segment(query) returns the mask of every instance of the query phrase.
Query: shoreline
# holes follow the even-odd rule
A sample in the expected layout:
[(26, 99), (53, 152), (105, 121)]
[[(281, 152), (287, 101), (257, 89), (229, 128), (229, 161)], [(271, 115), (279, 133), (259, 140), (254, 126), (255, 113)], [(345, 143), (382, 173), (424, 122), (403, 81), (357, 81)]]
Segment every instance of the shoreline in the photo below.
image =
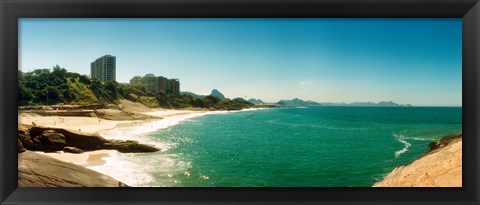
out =
[(18, 124), (32, 125), (33, 123), (38, 126), (41, 126), (55, 128), (60, 128), (77, 131), (90, 134), (98, 134), (102, 131), (106, 130), (110, 130), (119, 127), (125, 127), (133, 124), (140, 123), (146, 123), (152, 121), (163, 120), (169, 117), (184, 115), (194, 113), (202, 113), (206, 111), (175, 110), (159, 109), (160, 110), (140, 113), (148, 115), (152, 117), (156, 117), (156, 119), (149, 119), (127, 120), (114, 120), (104, 119), (97, 117), (75, 116), (41, 116), (36, 114), (28, 113), (19, 113)]
[(127, 127), (133, 125), (145, 124), (146, 123), (164, 120), (168, 120), (174, 117), (178, 117), (187, 116), (184, 120), (200, 116), (215, 114), (233, 113), (238, 112), (260, 110), (270, 108), (249, 108), (245, 109), (232, 111), (214, 111), (192, 110), (164, 109), (152, 109), (152, 111), (144, 112), (141, 113), (155, 118), (149, 119), (125, 120), (110, 120), (97, 117), (73, 116), (42, 116), (30, 113), (19, 113), (18, 118), (18, 124), (32, 125), (33, 122), (35, 125), (54, 128), (61, 128), (76, 131), (78, 131), (89, 134), (100, 134), (101, 131), (111, 130), (120, 127)]
[[(174, 126), (186, 120), (193, 118), (207, 115), (231, 113), (260, 110), (269, 108), (251, 108), (242, 110), (228, 111), (208, 111), (186, 110), (162, 109), (153, 109), (147, 112), (142, 113), (156, 118), (152, 119), (130, 120), (107, 120), (96, 117), (46, 116), (42, 116), (26, 113), (19, 113), (18, 120), (19, 125), (22, 124), (31, 125), (33, 121), (37, 126), (41, 126), (55, 128), (61, 128), (91, 134), (96, 134), (106, 139), (113, 140), (134, 140), (141, 143), (148, 144), (160, 149), (159, 153), (165, 151), (169, 148), (143, 137), (149, 133)], [(35, 153), (48, 156), (61, 161), (81, 166), (101, 173), (120, 181), (126, 182), (129, 186), (128, 180), (113, 176), (104, 166), (108, 163), (113, 164), (122, 163), (120, 157), (125, 155), (115, 150), (103, 150), (90, 151), (79, 153), (67, 153), (62, 151), (52, 152), (34, 151)], [(137, 133), (128, 133), (137, 131)]]
[[(106, 120), (95, 117), (70, 117), (48, 116), (37, 116), (23, 113), (19, 113), (19, 123), (26, 124), (30, 122), (39, 122), (39, 126), (51, 127), (68, 129), (82, 127), (82, 129), (101, 136), (106, 139), (125, 140), (133, 140), (160, 148), (159, 158), (164, 158), (163, 152), (173, 147), (167, 144), (157, 144), (147, 136), (153, 132), (171, 127), (189, 119), (207, 115), (224, 114), (248, 111), (254, 111), (269, 108), (251, 108), (241, 110), (229, 111), (210, 111), (162, 109), (156, 109), (140, 113), (156, 118), (122, 121), (124, 120)], [(461, 134), (456, 134), (442, 138), (441, 140), (430, 144), (431, 150), (408, 164), (397, 167), (371, 186), (376, 187), (427, 187), (431, 186), (444, 187), (462, 187), (461, 174), (462, 167), (461, 162)], [(142, 186), (142, 180), (149, 180), (151, 174), (132, 165), (131, 159), (136, 158), (137, 154), (129, 154), (121, 153), (115, 150), (97, 150), (75, 154), (61, 151), (53, 152), (34, 151), (36, 153), (54, 158), (61, 161), (81, 166), (101, 173), (132, 186)], [(51, 121), (59, 118), (64, 118), (63, 122)], [(459, 162), (455, 157), (460, 156), (460, 164), (451, 162)], [(137, 156), (148, 156), (148, 154), (141, 154)], [(118, 170), (119, 166), (126, 168)], [(164, 160), (169, 160), (167, 155)], [(460, 170), (460, 176), (458, 176), (458, 170)], [(444, 175), (449, 176), (445, 179)]]

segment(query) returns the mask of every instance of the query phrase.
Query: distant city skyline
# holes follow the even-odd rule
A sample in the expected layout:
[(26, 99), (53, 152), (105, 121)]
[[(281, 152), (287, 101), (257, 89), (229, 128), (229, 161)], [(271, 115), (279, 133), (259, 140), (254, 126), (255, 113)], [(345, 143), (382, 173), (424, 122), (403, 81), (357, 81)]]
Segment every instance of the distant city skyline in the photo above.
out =
[(462, 71), (461, 18), (449, 19), (222, 19), (35, 19), (19, 19), (19, 69), (25, 72), (43, 68), (51, 68), (57, 64), (70, 71), (90, 75), (90, 63), (99, 57), (109, 54), (116, 57), (116, 81), (127, 84), (132, 77), (151, 73), (157, 76), (167, 76), (180, 79), (182, 83), (181, 91), (187, 91), (199, 94), (209, 94), (212, 89), (218, 89), (227, 97), (257, 98), (267, 102), (297, 98), (322, 102), (370, 102), (388, 101), (419, 106), (462, 106)]

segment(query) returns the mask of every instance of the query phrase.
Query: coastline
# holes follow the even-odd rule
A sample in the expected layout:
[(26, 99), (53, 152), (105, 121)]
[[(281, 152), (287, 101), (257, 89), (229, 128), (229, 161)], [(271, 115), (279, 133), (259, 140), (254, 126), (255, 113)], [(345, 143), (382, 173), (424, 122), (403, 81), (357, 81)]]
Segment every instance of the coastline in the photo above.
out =
[[(236, 111), (177, 110), (165, 109), (154, 109), (140, 113), (154, 117), (140, 120), (106, 120), (94, 117), (70, 117), (26, 115), (21, 113), (19, 117), (19, 123), (38, 122), (40, 126), (61, 128), (74, 130), (80, 126), (83, 131), (85, 130), (111, 140), (134, 140), (144, 144), (152, 145), (161, 150), (155, 157), (160, 160), (153, 169), (164, 170), (163, 163), (173, 167), (180, 166), (171, 162), (171, 155), (162, 153), (176, 145), (157, 142), (148, 137), (150, 133), (176, 125), (186, 120), (201, 116), (259, 110), (268, 108), (255, 108)], [(461, 133), (459, 138), (444, 138), (430, 146), (432, 150), (407, 165), (397, 167), (380, 181), (374, 184), (373, 187), (462, 187), (461, 172)], [(148, 171), (142, 167), (136, 166), (140, 159), (152, 159), (148, 153), (131, 154), (133, 153), (121, 153), (115, 150), (97, 150), (77, 154), (67, 153), (61, 151), (53, 152), (36, 151), (36, 153), (54, 158), (61, 161), (81, 166), (101, 173), (123, 182), (130, 186), (144, 186), (155, 180), (149, 167)], [(59, 118), (64, 118), (63, 122), (51, 121)], [(460, 163), (452, 164), (451, 161)], [(447, 140), (448, 144), (442, 144)], [(167, 175), (171, 173), (160, 173)]]
[[(33, 114), (23, 113), (19, 113), (18, 124), (32, 125), (32, 122), (39, 126), (53, 128), (61, 128), (91, 134), (96, 134), (108, 140), (132, 140), (151, 145), (163, 151), (168, 150), (163, 144), (150, 140), (146, 137), (141, 137), (153, 132), (171, 127), (191, 118), (214, 114), (220, 114), (259, 110), (269, 108), (252, 108), (243, 110), (229, 111), (180, 110), (168, 109), (153, 109), (139, 113), (153, 117), (152, 119), (129, 120), (108, 120), (95, 117), (71, 116), (41, 116)], [(33, 151), (35, 153), (50, 157), (61, 161), (81, 166), (101, 173), (123, 182), (130, 186), (135, 186), (134, 175), (130, 174), (133, 177), (128, 177), (127, 173), (121, 174), (113, 173), (116, 171), (109, 169), (106, 165), (117, 166), (126, 163), (119, 159), (134, 155), (121, 153), (116, 150), (101, 150), (89, 151), (81, 153), (68, 153), (61, 151), (53, 152)]]

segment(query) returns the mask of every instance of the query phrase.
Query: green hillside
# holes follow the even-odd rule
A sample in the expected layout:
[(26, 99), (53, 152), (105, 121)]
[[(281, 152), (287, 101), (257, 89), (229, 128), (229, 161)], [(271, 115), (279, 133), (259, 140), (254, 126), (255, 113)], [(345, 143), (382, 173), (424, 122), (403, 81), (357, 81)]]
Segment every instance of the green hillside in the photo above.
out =
[(124, 99), (141, 103), (151, 108), (156, 108), (160, 107), (165, 108), (204, 108), (220, 110), (237, 110), (254, 106), (253, 104), (246, 101), (231, 100), (227, 99), (223, 100), (210, 95), (202, 98), (197, 98), (190, 95), (181, 95), (177, 96), (160, 92), (154, 93), (146, 90), (143, 86), (123, 84), (113, 81), (102, 82), (77, 73), (69, 72), (65, 69), (57, 65), (51, 69), (38, 69), (31, 72), (18, 72), (18, 99), (19, 105), (54, 105), (58, 104), (71, 105), (106, 104), (118, 104), (120, 99)]

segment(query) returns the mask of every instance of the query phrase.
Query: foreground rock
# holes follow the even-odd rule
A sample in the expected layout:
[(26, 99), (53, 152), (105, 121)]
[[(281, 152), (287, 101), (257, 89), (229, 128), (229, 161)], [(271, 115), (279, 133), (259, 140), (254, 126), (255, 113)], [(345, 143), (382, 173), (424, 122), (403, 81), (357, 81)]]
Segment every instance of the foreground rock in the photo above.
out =
[(103, 138), (97, 135), (89, 134), (58, 128), (53, 128), (23, 125), (19, 125), (18, 137), (19, 141), (19, 145), (28, 150), (39, 151), (58, 151), (62, 150), (66, 152), (75, 153), (80, 153), (84, 151), (92, 151), (102, 149), (112, 149), (120, 152), (127, 153), (155, 152), (160, 150), (150, 145), (141, 144), (135, 141), (109, 140)]
[(395, 168), (392, 172), (385, 177), (384, 180), (373, 185), (375, 187), (462, 187), (462, 143), (461, 134), (459, 135), (446, 137), (437, 142), (432, 143), (428, 146), (432, 149), (422, 157), (408, 165)]
[(24, 148), (29, 149), (35, 149), (35, 147), (33, 143), (33, 141), (30, 135), (30, 130), (31, 126), (18, 125), (18, 138), (20, 142), (23, 146)]
[(111, 177), (83, 167), (81, 166), (65, 162), (43, 155), (28, 151), (18, 154), (18, 186), (21, 187), (129, 187), (125, 184), (118, 181)]
[(54, 151), (58, 151), (64, 149), (62, 148), (66, 146), (66, 139), (64, 135), (60, 133), (58, 133), (54, 130), (45, 130), (39, 135), (34, 136), (33, 139), (34, 147), (37, 149), (41, 150)]

